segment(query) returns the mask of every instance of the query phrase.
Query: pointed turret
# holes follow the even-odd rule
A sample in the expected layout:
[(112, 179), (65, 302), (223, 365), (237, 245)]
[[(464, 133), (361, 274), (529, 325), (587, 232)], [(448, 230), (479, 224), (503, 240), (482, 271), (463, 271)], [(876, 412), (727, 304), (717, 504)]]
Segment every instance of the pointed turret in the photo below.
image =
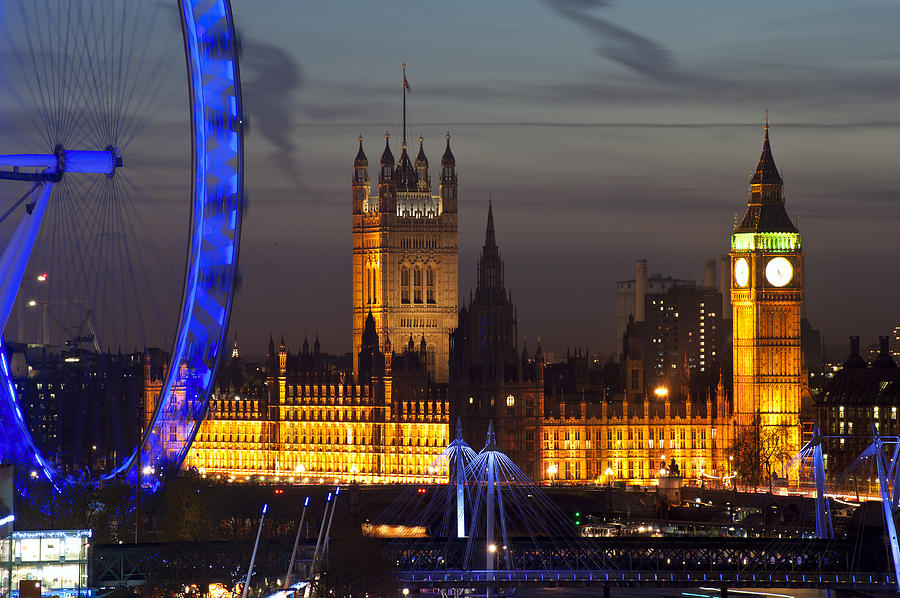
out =
[(426, 156), (424, 152), (423, 145), (424, 139), (421, 135), (419, 138), (420, 147), (415, 161), (416, 168), (420, 173), (423, 168), (427, 174), (428, 165), (428, 161)]
[(370, 310), (366, 319), (365, 328), (361, 340), (361, 347), (358, 355), (359, 365), (358, 380), (363, 383), (375, 376), (379, 376), (384, 374), (384, 356), (379, 347), (379, 338), (376, 329), (376, 322)]
[(450, 134), (446, 134), (446, 148), (441, 161), (441, 167), (440, 192), (442, 204), (442, 211), (448, 213), (457, 213), (457, 193), (458, 189), (457, 174), (455, 168), (455, 158), (450, 148)]
[(379, 211), (383, 213), (394, 213), (396, 210), (396, 185), (395, 180), (394, 157), (389, 147), (390, 134), (385, 132), (385, 148), (381, 158), (381, 168), (379, 178)]
[(362, 212), (369, 193), (369, 188), (368, 161), (362, 146), (363, 137), (359, 135), (359, 147), (358, 152), (354, 161), (353, 192), (353, 212), (358, 214)]
[(420, 145), (418, 153), (415, 160), (415, 165), (418, 184), (418, 191), (423, 192), (431, 192), (431, 183), (430, 176), (428, 171), (429, 165), (423, 146), (424, 139), (420, 135), (419, 140)]
[(354, 161), (354, 167), (368, 167), (368, 162), (367, 157), (364, 151), (362, 141), (363, 143), (363, 137), (361, 134), (358, 138), (359, 144), (358, 152)]
[(442, 157), (442, 167), (455, 167), (455, 157), (450, 147), (450, 136), (449, 131), (446, 136), (446, 144), (445, 151)]
[(389, 145), (390, 135), (387, 131), (385, 134), (385, 148), (381, 157), (381, 161), (380, 161), (382, 169), (381, 176), (382, 179), (391, 177), (393, 174), (393, 169), (395, 162), (394, 157)]
[(376, 329), (376, 323), (370, 309), (366, 319), (364, 331), (362, 337), (362, 347), (365, 349), (373, 349), (377, 350), (379, 346), (378, 337)]

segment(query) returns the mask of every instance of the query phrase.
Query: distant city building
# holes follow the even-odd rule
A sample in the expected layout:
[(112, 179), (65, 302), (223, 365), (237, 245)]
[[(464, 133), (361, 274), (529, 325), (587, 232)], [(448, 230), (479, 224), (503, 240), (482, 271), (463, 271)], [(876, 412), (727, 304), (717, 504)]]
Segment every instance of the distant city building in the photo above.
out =
[(401, 155), (396, 167), (387, 134), (378, 180), (378, 194), (373, 193), (368, 172), (368, 162), (360, 139), (359, 151), (354, 162), (353, 189), (353, 342), (354, 372), (359, 373), (358, 360), (366, 318), (370, 313), (375, 321), (376, 331), (382, 343), (399, 342), (411, 336), (417, 339), (424, 336), (431, 359), (428, 366), (433, 382), (448, 382), (449, 334), (457, 326), (458, 290), (457, 233), (457, 180), (455, 158), (449, 146), (449, 133), (441, 164), (439, 194), (433, 195), (428, 161), (424, 153), (422, 137), (414, 165), (408, 154), (404, 127)]
[(645, 319), (643, 323), (645, 376), (647, 384), (665, 384), (669, 378), (685, 375), (692, 383), (715, 387), (718, 381), (722, 342), (721, 335), (721, 294), (716, 288), (702, 287), (696, 288), (674, 287), (663, 293), (648, 294), (645, 299)]
[(115, 460), (130, 454), (137, 442), (141, 427), (141, 404), (144, 393), (144, 377), (145, 355), (141, 353), (129, 354), (96, 353), (45, 345), (9, 343), (11, 373), (25, 420), (37, 445), (45, 456), (67, 473), (78, 474), (93, 470), (110, 469)]
[(870, 444), (873, 430), (885, 435), (900, 435), (900, 425), (898, 421), (898, 407), (900, 403), (900, 371), (890, 353), (890, 341), (888, 336), (882, 336), (879, 355), (869, 366), (860, 354), (859, 336), (850, 336), (850, 354), (839, 371), (828, 381), (823, 392), (815, 398), (820, 433), (827, 436), (843, 436), (844, 438), (826, 440), (822, 448), (828, 477), (836, 482), (853, 484), (863, 482), (861, 489), (866, 490), (874, 486), (876, 476), (867, 468), (850, 468), (862, 451)]
[(698, 284), (693, 280), (676, 278), (659, 274), (647, 275), (647, 259), (641, 259), (637, 261), (635, 280), (616, 281), (616, 342), (620, 345), (630, 318), (634, 317), (637, 321), (643, 321), (643, 314), (639, 313), (645, 303), (639, 299), (649, 294), (658, 294), (667, 292), (670, 288), (695, 288)]
[(785, 210), (783, 182), (773, 159), (766, 125), (762, 153), (756, 170), (750, 181), (747, 212), (733, 231), (731, 246), (731, 292), (733, 328), (733, 371), (735, 434), (761, 434), (763, 450), (773, 453), (772, 460), (778, 463), (776, 470), (783, 474), (788, 460), (799, 451), (801, 398), (806, 387), (801, 341), (801, 321), (804, 275), (800, 234)]

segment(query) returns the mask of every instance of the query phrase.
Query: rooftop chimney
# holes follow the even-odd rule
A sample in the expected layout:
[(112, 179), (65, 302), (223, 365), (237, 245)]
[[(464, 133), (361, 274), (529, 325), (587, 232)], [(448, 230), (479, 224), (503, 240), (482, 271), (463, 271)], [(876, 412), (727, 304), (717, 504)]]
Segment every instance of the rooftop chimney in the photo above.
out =
[(648, 280), (647, 259), (638, 259), (636, 263), (635, 294), (635, 322), (641, 322), (645, 321), (645, 297), (647, 292)]
[(707, 259), (705, 263), (704, 287), (709, 288), (716, 288), (716, 259)]

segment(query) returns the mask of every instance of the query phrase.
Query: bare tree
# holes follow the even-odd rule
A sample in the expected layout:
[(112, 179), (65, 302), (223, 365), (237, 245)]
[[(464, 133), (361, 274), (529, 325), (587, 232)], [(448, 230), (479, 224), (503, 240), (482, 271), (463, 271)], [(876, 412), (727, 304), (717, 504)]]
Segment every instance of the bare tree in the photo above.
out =
[(786, 464), (793, 458), (790, 441), (790, 431), (788, 426), (762, 426), (759, 412), (750, 425), (736, 425), (732, 447), (735, 469), (742, 483), (758, 488), (764, 480), (768, 482), (769, 491), (773, 491), (773, 476), (779, 472), (784, 476)]

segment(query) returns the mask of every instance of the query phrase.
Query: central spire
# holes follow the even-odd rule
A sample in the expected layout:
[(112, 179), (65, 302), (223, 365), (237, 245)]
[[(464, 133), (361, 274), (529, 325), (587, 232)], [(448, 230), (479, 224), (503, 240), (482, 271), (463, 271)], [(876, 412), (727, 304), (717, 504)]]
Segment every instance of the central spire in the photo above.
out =
[(478, 281), (477, 286), (478, 292), (497, 292), (501, 295), (505, 293), (503, 284), (503, 265), (498, 247), (496, 243), (492, 204), (489, 199), (489, 208), (487, 220), (484, 245), (478, 267)]
[(492, 248), (496, 247), (495, 230), (492, 209), (492, 200), (489, 199), (489, 210), (487, 220), (485, 243), (485, 248)]

